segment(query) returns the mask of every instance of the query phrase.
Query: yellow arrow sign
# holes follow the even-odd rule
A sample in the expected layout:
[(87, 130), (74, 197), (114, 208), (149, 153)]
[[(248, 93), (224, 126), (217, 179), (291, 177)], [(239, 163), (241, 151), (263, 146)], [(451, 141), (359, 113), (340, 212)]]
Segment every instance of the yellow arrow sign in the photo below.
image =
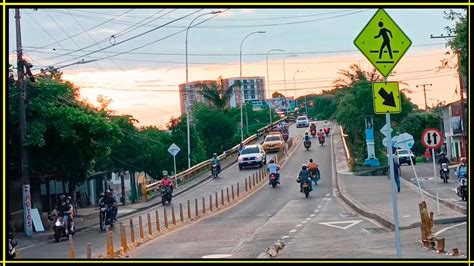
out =
[(353, 42), (355, 45), (375, 67), (384, 77), (387, 77), (411, 45), (411, 41), (391, 18), (383, 9), (379, 9)]
[(378, 114), (395, 113), (401, 113), (401, 103), (400, 99), (399, 86), (398, 82), (377, 82), (373, 84), (374, 113)]

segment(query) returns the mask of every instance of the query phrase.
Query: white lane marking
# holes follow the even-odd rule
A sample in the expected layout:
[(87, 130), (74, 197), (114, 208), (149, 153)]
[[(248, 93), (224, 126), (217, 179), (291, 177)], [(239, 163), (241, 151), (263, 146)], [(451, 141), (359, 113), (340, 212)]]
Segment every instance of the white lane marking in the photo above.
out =
[(202, 258), (227, 258), (232, 256), (232, 254), (214, 254), (210, 255), (202, 256)]
[(318, 205), (318, 208), (321, 208), (322, 206), (323, 205)]
[(326, 197), (330, 196), (329, 192), (327, 195), (326, 193)]
[(316, 213), (320, 210), (315, 210), (314, 212)]
[(301, 227), (302, 225), (303, 224), (300, 224), (296, 225), (296, 227)]
[(310, 217), (314, 217), (315, 215), (316, 214), (311, 214)]
[(331, 201), (331, 198), (328, 198), (327, 201)]
[[(333, 227), (345, 230), (361, 222), (363, 220), (354, 220), (352, 221), (345, 221), (327, 222), (321, 222), (318, 224), (322, 224), (324, 225)], [(347, 226), (343, 227), (335, 225), (336, 224), (346, 224), (349, 223)]]
[[(307, 221), (311, 220), (311, 218), (306, 218), (306, 222)], [(314, 216), (314, 214), (310, 215), (313, 216)]]
[(298, 230), (294, 229), (288, 232), (293, 233), (297, 231)]
[(435, 237), (440, 234), (448, 230), (458, 226), (466, 224), (468, 222), (462, 222), (464, 223), (457, 224), (443, 229), (435, 233), (434, 234)]
[(286, 239), (290, 237), (291, 236), (286, 235), (282, 237), (282, 239)]
[(410, 215), (404, 215), (404, 218), (406, 218), (410, 217)]
[(307, 221), (302, 221), (302, 225), (303, 224), (307, 223)]

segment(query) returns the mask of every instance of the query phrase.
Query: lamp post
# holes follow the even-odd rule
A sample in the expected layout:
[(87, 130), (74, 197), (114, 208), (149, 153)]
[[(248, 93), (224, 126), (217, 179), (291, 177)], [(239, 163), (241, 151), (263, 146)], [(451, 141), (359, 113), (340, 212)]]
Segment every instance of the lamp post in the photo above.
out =
[(208, 13), (202, 14), (193, 19), (189, 25), (186, 30), (185, 50), (186, 58), (186, 74), (185, 95), (185, 105), (187, 121), (187, 135), (188, 157), (188, 168), (191, 168), (191, 163), (190, 138), (190, 126), (189, 111), (189, 107), (190, 103), (189, 98), (187, 94), (188, 90), (188, 37), (188, 32), (195, 20), (201, 17), (206, 15), (222, 13), (222, 11), (213, 11)]
[[(245, 36), (241, 43), (240, 48), (240, 83), (242, 83), (242, 49), (244, 41), (250, 36), (256, 34), (265, 33), (265, 31), (258, 31), (250, 33), (249, 34)], [(244, 97), (242, 88), (242, 84), (240, 84), (241, 100), (240, 99), (241, 115), (241, 141), (243, 141), (243, 105)]]
[[(298, 70), (294, 73), (293, 77), (294, 85), (295, 98), (295, 102), (297, 103), (296, 98), (297, 100), (296, 95), (296, 87), (295, 76), (297, 73), (301, 73), (305, 71), (302, 71)], [(306, 113), (307, 111), (307, 106), (306, 108)], [(297, 107), (297, 104), (296, 105)]]
[[(277, 51), (284, 52), (284, 50), (280, 49), (272, 49), (268, 51), (266, 55), (266, 61), (267, 79), (267, 83), (268, 99), (271, 99), (270, 93), (270, 86), (269, 73), (268, 62), (268, 58), (269, 54), (273, 51)], [(272, 124), (272, 118), (271, 105), (269, 102), (269, 108), (270, 124)]]
[[(283, 66), (284, 82), (285, 96), (285, 100), (287, 97), (287, 92), (286, 81), (286, 77), (285, 62), (286, 58), (292, 57), (296, 57), (298, 55), (293, 54), (291, 55), (287, 55), (289, 56), (284, 57), (283, 62)], [(287, 109), (287, 113), (288, 115), (288, 111)]]

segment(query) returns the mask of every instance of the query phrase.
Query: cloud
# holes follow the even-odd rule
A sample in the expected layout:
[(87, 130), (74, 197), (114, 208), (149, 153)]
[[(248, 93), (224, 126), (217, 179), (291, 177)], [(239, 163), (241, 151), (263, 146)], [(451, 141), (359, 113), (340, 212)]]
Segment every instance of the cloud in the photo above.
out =
[(256, 9), (241, 9), (240, 12), (244, 14), (252, 14), (256, 12)]

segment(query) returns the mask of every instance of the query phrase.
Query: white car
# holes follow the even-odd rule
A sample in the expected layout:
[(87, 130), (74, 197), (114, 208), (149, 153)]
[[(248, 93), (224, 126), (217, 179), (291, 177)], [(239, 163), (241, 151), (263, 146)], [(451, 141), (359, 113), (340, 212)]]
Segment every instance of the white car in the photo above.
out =
[(246, 166), (250, 166), (257, 165), (262, 168), (265, 163), (266, 165), (266, 154), (262, 146), (260, 145), (246, 145), (242, 150), (238, 158), (239, 169), (241, 170)]
[[(399, 161), (399, 165), (401, 165), (405, 163), (409, 165), (411, 165), (411, 161), (412, 161), (413, 161), (413, 164), (416, 165), (416, 157), (411, 150), (407, 149), (397, 149), (396, 153), (395, 154), (397, 157)], [(410, 156), (411, 158), (411, 160), (410, 161)]]
[(296, 126), (297, 128), (302, 127), (309, 127), (309, 120), (307, 116), (298, 116), (296, 120)]

